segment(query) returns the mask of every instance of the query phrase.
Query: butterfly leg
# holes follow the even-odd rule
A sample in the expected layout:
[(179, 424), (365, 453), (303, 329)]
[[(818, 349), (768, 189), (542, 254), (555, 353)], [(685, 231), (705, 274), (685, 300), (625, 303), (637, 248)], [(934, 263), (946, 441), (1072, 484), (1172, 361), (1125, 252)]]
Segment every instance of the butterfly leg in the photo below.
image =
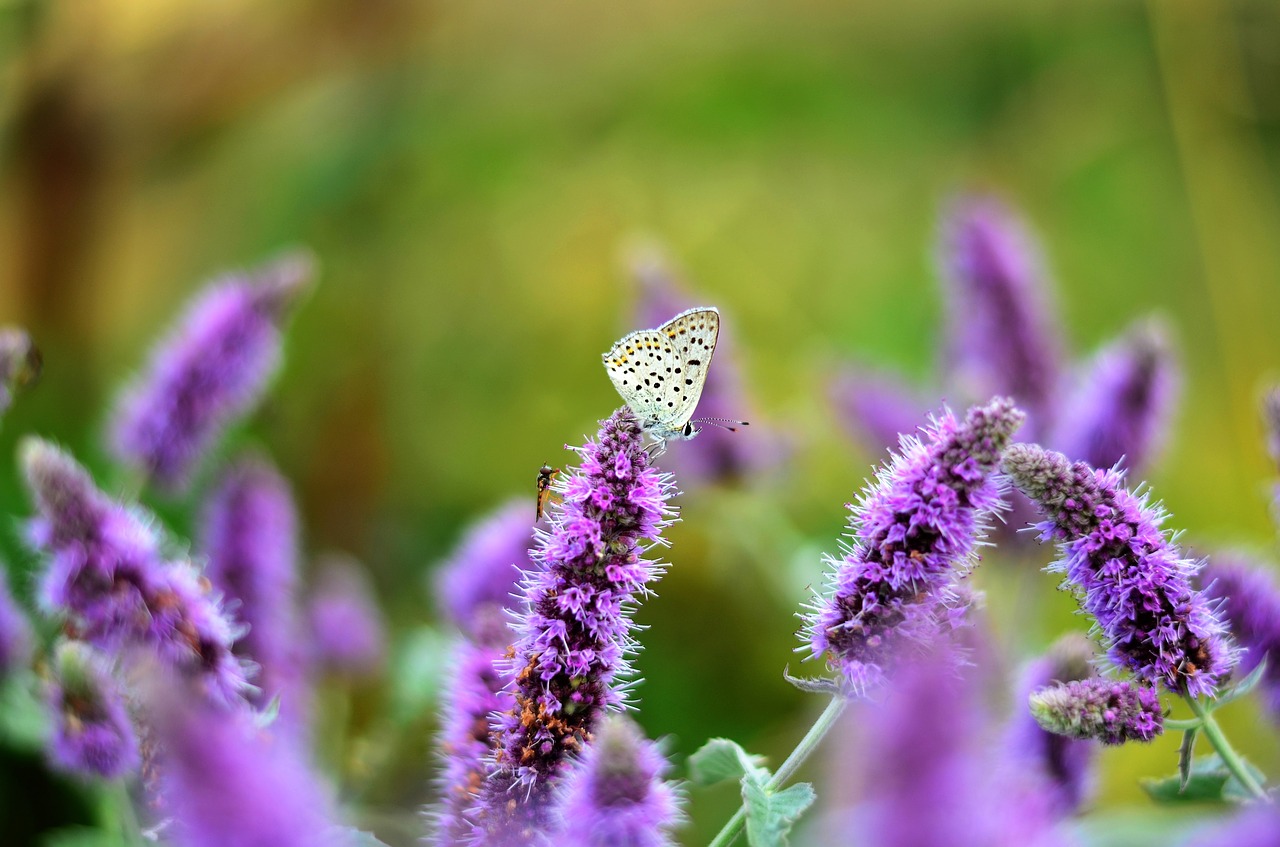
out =
[(665, 453), (666, 449), (666, 439), (657, 439), (645, 449), (651, 461), (656, 459)]

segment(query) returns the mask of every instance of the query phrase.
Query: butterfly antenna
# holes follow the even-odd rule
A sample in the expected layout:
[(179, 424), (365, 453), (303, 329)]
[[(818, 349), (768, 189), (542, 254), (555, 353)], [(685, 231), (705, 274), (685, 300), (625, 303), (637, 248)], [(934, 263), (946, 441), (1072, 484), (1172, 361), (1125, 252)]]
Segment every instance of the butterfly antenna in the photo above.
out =
[(743, 426), (748, 426), (750, 422), (732, 419), (714, 417), (694, 418), (692, 423), (699, 424), (707, 424), (721, 428), (732, 432), (736, 432), (738, 427)]

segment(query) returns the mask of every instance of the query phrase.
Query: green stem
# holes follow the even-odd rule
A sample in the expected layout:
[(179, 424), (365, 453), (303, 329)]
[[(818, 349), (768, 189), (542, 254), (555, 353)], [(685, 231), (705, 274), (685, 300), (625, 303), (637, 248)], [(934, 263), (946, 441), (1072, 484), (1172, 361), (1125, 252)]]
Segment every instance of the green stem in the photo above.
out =
[[(767, 784), (767, 789), (772, 792), (782, 787), (803, 764), (830, 730), (847, 705), (847, 699), (841, 695), (836, 695), (770, 780)], [(745, 807), (740, 807), (712, 841), (708, 847), (729, 847), (744, 828), (746, 817)]]
[(1203, 733), (1228, 769), (1235, 777), (1255, 798), (1269, 803), (1272, 799), (1249, 771), (1244, 762), (1231, 745), (1209, 710), (1198, 699), (1183, 695), (1200, 722)]
[(115, 809), (117, 826), (123, 843), (132, 847), (140, 847), (146, 843), (125, 780), (118, 779), (110, 792)]

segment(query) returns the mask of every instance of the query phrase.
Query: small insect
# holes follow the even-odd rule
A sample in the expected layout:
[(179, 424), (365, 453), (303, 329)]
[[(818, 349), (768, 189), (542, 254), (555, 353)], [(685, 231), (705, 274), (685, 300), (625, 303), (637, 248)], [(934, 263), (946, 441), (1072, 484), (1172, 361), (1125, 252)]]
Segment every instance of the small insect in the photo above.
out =
[(536, 483), (537, 489), (537, 509), (535, 522), (542, 519), (546, 503), (551, 495), (551, 488), (554, 478), (561, 472), (559, 468), (553, 468), (544, 462), (539, 471)]
[(633, 332), (620, 339), (602, 358), (610, 379), (626, 403), (639, 418), (642, 426), (658, 443), (654, 456), (662, 452), (668, 439), (690, 440), (700, 431), (696, 424), (710, 424), (734, 431), (746, 422), (715, 418), (693, 419), (692, 415), (700, 398), (719, 335), (720, 315), (715, 307), (699, 307), (682, 312), (656, 329)]

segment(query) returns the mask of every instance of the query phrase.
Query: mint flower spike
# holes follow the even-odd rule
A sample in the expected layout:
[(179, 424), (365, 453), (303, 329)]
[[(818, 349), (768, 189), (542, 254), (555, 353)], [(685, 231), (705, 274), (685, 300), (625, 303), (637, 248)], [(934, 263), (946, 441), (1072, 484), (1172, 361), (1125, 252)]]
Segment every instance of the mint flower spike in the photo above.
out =
[(58, 770), (78, 777), (113, 780), (135, 772), (140, 764), (139, 745), (123, 694), (111, 671), (108, 659), (82, 642), (62, 640), (55, 649), (52, 665), (53, 678), (47, 687), (47, 702), (53, 717), (54, 728), (48, 743), (48, 755), (51, 765)]
[(972, 407), (960, 422), (947, 410), (919, 438), (903, 436), (899, 452), (882, 468), (851, 513), (852, 543), (843, 559), (831, 561), (830, 595), (816, 597), (804, 619), (805, 648), (814, 658), (825, 657), (829, 668), (838, 672), (850, 692), (861, 695), (881, 681), (894, 655), (902, 646), (931, 639), (956, 606), (955, 582), (969, 567), (988, 515), (1003, 508), (995, 472), (1004, 448), (1025, 417), (1008, 399), (996, 398), (984, 406)]
[(438, 802), (425, 811), (430, 827), (429, 843), (441, 847), (465, 843), (473, 828), (468, 814), (482, 787), (492, 752), (491, 714), (512, 710), (514, 701), (496, 667), (517, 635), (509, 624), (517, 603), (516, 593), (520, 576), (533, 568), (527, 554), (534, 535), (528, 501), (522, 498), (506, 504), (468, 529), (452, 554), (435, 575), (437, 602), (446, 618), (463, 632), (453, 649), (451, 675), (442, 698), (437, 746), (441, 753)]
[(1067, 456), (1095, 467), (1111, 467), (1123, 461), (1129, 472), (1140, 473), (1160, 450), (1170, 424), (1177, 397), (1179, 371), (1167, 327), (1159, 320), (1148, 318), (1136, 323), (1119, 339), (1101, 350), (1095, 357), (1079, 388), (1058, 419), (1053, 442)]
[(282, 713), (292, 721), (302, 720), (302, 647), (297, 616), (297, 516), (289, 484), (265, 458), (245, 456), (232, 463), (222, 473), (206, 503), (202, 517), (201, 547), (207, 559), (206, 575), (229, 603), (234, 603), (238, 618), (248, 629), (234, 646), (234, 653), (260, 666), (255, 682), (259, 690), (252, 701), (263, 706), (279, 695), (282, 699)]
[(556, 841), (578, 847), (672, 847), (671, 829), (681, 821), (680, 798), (674, 787), (662, 778), (671, 768), (657, 744), (647, 739), (633, 721), (622, 715), (611, 715), (604, 722), (596, 736), (565, 781), (556, 808), (559, 823)]
[(1186, 559), (1161, 526), (1167, 516), (1161, 508), (1125, 488), (1123, 474), (1116, 470), (1097, 470), (1036, 445), (1019, 444), (1009, 447), (1003, 465), (1015, 485), (1040, 507), (1047, 520), (1037, 524), (1042, 540), (1057, 540), (1063, 556), (1048, 570), (1064, 574), (1064, 585), (1073, 588), (1082, 607), (1094, 620), (1112, 661), (1148, 684), (1163, 684), (1168, 691), (1192, 697), (1213, 696), (1229, 674), (1237, 658), (1216, 608), (1191, 583), (1200, 565)]
[(1008, 395), (1029, 414), (1028, 435), (1037, 438), (1056, 412), (1054, 402), (1061, 374), (1061, 341), (1051, 316), (1050, 289), (1037, 248), (1024, 223), (1002, 202), (991, 196), (973, 195), (958, 197), (944, 213), (940, 235), (939, 262), (948, 302), (948, 338), (945, 363), (953, 382), (969, 397), (981, 397), (996, 393)]
[(1117, 745), (1132, 740), (1148, 742), (1163, 732), (1163, 715), (1159, 698), (1155, 688), (1147, 685), (1097, 678), (1089, 678), (1043, 688), (1031, 695), (1029, 701), (1031, 713), (1044, 730), (1076, 739), (1094, 739), (1108, 745)]
[(15, 394), (38, 378), (41, 368), (41, 356), (27, 332), (17, 327), (7, 326), (0, 328), (0, 416), (4, 415), (12, 404)]
[(523, 580), (524, 610), (516, 621), (517, 637), (512, 654), (501, 669), (515, 708), (498, 716), (493, 726), (496, 750), (490, 771), (471, 818), (479, 827), (475, 843), (489, 845), (524, 844), (547, 823), (551, 793), (608, 712), (622, 709), (627, 701), (627, 683), (633, 673), (628, 656), (637, 650), (630, 613), (664, 571), (663, 565), (642, 558), (645, 540), (656, 546), (675, 515), (668, 504), (675, 482), (652, 465), (641, 426), (630, 409), (623, 407), (601, 423), (597, 439), (578, 449), (581, 466), (565, 469), (559, 480), (563, 502), (548, 510), (550, 529), (540, 533), (531, 556), (535, 567)]
[(161, 538), (153, 528), (154, 519), (139, 510), (126, 508), (98, 490), (89, 474), (68, 454), (41, 439), (27, 438), (20, 445), (20, 464), (39, 514), (27, 525), (30, 546), (46, 555), (49, 562), (40, 580), (40, 601), (48, 613), (65, 615), (76, 636), (112, 655), (133, 647), (149, 651), (165, 664), (201, 681), (207, 695), (233, 703), (250, 690), (246, 666), (231, 651), (240, 630), (224, 612), (206, 580), (188, 563), (167, 561), (161, 551)]
[(125, 391), (111, 422), (110, 446), (117, 459), (146, 473), (160, 487), (175, 494), (185, 491), (196, 467), (228, 426), (254, 408), (280, 361), (282, 345), (281, 326), (313, 277), (313, 263), (308, 253), (290, 253), (250, 273), (226, 276), (213, 282), (193, 301), (170, 334), (155, 348), (144, 374)]

